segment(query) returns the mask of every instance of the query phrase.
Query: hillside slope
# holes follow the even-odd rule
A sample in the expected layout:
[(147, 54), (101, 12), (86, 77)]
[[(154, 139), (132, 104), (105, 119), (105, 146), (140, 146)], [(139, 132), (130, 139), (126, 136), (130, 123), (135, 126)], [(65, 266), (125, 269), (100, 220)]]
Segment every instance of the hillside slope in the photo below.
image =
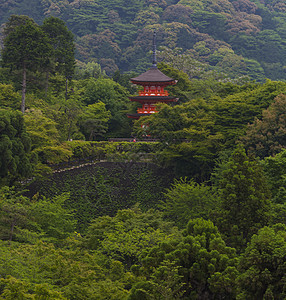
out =
[(122, 71), (135, 71), (140, 72), (146, 69), (151, 59), (150, 54), (153, 30), (157, 29), (157, 40), (160, 47), (159, 59), (164, 60), (176, 67), (187, 72), (190, 78), (198, 78), (211, 77), (218, 79), (241, 77), (247, 75), (256, 80), (262, 80), (266, 77), (275, 80), (281, 80), (286, 79), (285, 67), (286, 63), (286, 51), (284, 46), (286, 42), (286, 7), (285, 3), (273, 0), (266, 3), (262, 0), (253, 2), (249, 0), (149, 0), (102, 0), (9, 0), (0, 3), (0, 19), (3, 24), (11, 14), (25, 14), (33, 18), (36, 22), (41, 23), (46, 16), (53, 15), (64, 20), (70, 30), (74, 33), (77, 46), (77, 59), (85, 62), (94, 60), (100, 63), (108, 75), (112, 74), (118, 67)]

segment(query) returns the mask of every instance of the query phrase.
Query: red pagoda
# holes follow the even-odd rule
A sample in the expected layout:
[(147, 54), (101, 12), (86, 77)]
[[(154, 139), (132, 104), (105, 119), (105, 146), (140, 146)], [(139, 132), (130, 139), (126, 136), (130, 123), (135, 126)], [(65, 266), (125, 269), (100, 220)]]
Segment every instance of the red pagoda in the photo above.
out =
[(139, 96), (133, 96), (129, 97), (130, 100), (141, 103), (143, 105), (137, 109), (137, 113), (131, 114), (127, 114), (128, 117), (134, 119), (138, 119), (142, 116), (147, 116), (157, 112), (156, 107), (155, 107), (157, 103), (168, 103), (177, 101), (178, 99), (174, 97), (169, 96), (168, 91), (165, 91), (164, 88), (169, 85), (174, 85), (177, 81), (169, 77), (164, 74), (157, 68), (156, 53), (156, 32), (154, 32), (153, 39), (153, 65), (149, 70), (134, 78), (131, 78), (131, 82), (134, 84), (143, 86), (144, 90), (139, 92)]

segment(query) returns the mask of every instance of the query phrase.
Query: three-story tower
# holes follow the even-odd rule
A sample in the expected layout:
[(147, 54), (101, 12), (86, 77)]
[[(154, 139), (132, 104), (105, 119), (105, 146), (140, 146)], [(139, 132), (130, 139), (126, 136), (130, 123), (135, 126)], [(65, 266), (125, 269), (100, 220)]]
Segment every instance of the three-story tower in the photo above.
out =
[(143, 105), (137, 109), (137, 113), (131, 114), (127, 114), (128, 117), (134, 119), (138, 119), (142, 116), (147, 116), (157, 112), (156, 107), (156, 103), (168, 103), (177, 101), (178, 99), (169, 95), (167, 91), (163, 89), (167, 86), (176, 84), (177, 81), (167, 76), (163, 73), (157, 68), (156, 51), (156, 32), (154, 32), (153, 39), (153, 62), (152, 66), (149, 70), (134, 78), (130, 79), (133, 84), (140, 85), (142, 86), (144, 90), (139, 92), (139, 96), (132, 96), (128, 98), (132, 101), (138, 102)]

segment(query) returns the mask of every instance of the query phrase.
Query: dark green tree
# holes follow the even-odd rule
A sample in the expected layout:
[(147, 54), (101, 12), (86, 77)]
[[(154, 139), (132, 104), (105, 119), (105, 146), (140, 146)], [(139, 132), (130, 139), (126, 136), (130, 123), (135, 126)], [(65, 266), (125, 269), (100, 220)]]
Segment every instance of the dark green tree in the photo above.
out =
[(217, 39), (223, 39), (227, 38), (226, 33), (226, 27), (227, 17), (222, 14), (216, 13), (212, 13), (200, 10), (200, 11), (195, 12), (192, 17), (194, 24), (195, 27), (199, 28), (200, 32), (207, 33)]
[[(192, 88), (192, 84), (188, 76), (185, 72), (181, 70), (180, 66), (173, 62), (176, 58), (168, 58), (172, 61), (169, 64), (163, 62), (158, 65), (160, 70), (165, 74), (170, 77), (176, 80), (178, 80), (177, 81), (176, 85), (172, 86), (170, 86), (167, 88), (171, 95), (173, 95), (179, 98), (180, 103), (185, 102), (189, 100), (188, 93), (191, 89)], [(169, 49), (167, 50), (169, 51), (165, 50), (161, 51), (161, 54), (166, 60), (168, 56), (169, 57), (168, 52), (170, 51), (172, 56), (173, 55), (173, 51)], [(182, 61), (182, 66), (186, 66), (186, 60), (184, 59), (183, 63)]]
[(274, 156), (267, 157), (263, 160), (261, 161), (265, 174), (267, 178), (272, 195), (272, 200), (277, 203), (286, 203), (286, 149), (283, 149), (282, 151)]
[(251, 154), (252, 153), (262, 158), (279, 153), (283, 148), (286, 148), (286, 113), (285, 115), (286, 107), (286, 95), (282, 94), (275, 98), (273, 103), (265, 110), (262, 112), (262, 116), (261, 120), (256, 118), (253, 123), (248, 125), (247, 128), (246, 134), (240, 139)]
[[(238, 275), (236, 267), (238, 261), (235, 249), (226, 246), (217, 228), (212, 222), (201, 219), (194, 219), (189, 221), (183, 237), (176, 237), (163, 242), (147, 251), (143, 251), (141, 259), (142, 267), (133, 265), (132, 269), (135, 273), (142, 276), (142, 280), (131, 289), (130, 299), (217, 299), (235, 299), (235, 287), (233, 283)], [(166, 298), (162, 295), (169, 295)], [(172, 277), (170, 281), (170, 273)]]
[(221, 206), (218, 213), (218, 223), (220, 230), (227, 238), (231, 245), (238, 247), (243, 247), (247, 241), (249, 241), (252, 235), (258, 231), (258, 229), (268, 224), (270, 207), (270, 194), (262, 167), (254, 160), (249, 158), (246, 154), (242, 146), (238, 146), (233, 152), (225, 169), (222, 173), (222, 177), (220, 181)]
[(260, 300), (265, 299), (285, 299), (286, 295), (285, 288), (285, 283), (286, 261), (285, 257), (286, 247), (286, 242), (285, 238), (286, 230), (285, 225), (279, 224), (272, 227), (265, 227), (259, 230), (259, 232), (253, 236), (244, 253), (240, 258), (239, 267), (240, 274), (237, 279), (238, 291), (239, 291), (237, 299), (249, 300), (254, 299)]
[(25, 15), (11, 15), (4, 28), (3, 31), (4, 38), (5, 38), (11, 33), (15, 30), (15, 28), (21, 25), (24, 25), (30, 22), (32, 22), (35, 24), (36, 24), (33, 19)]
[[(74, 74), (75, 62), (75, 51), (74, 38), (72, 32), (68, 30), (67, 25), (66, 27), (65, 22), (58, 18), (52, 16), (45, 19), (41, 28), (46, 33), (49, 38), (52, 49), (52, 61), (50, 67), (53, 67), (54, 72), (58, 72), (63, 75), (66, 79), (66, 98), (68, 93), (67, 88), (68, 80), (70, 80)], [(48, 73), (49, 68), (47, 68), (47, 77), (49, 72)]]
[(9, 241), (10, 244), (13, 239), (14, 241), (15, 234), (19, 228), (26, 225), (28, 221), (28, 199), (22, 196), (21, 194), (17, 193), (13, 190), (11, 190), (7, 187), (3, 187), (0, 191), (0, 239)]
[(51, 48), (48, 38), (38, 25), (33, 22), (33, 20), (22, 17), (26, 21), (17, 26), (15, 26), (13, 17), (11, 19), (12, 25), (8, 22), (6, 26), (8, 34), (4, 37), (4, 47), (2, 51), (2, 58), (3, 66), (8, 67), (12, 70), (21, 70), (22, 76), (22, 93), (21, 110), (23, 114), (25, 111), (25, 102), (27, 86), (27, 77), (28, 71), (40, 71), (46, 64), (47, 66), (51, 53)]
[(6, 184), (10, 184), (18, 179), (27, 177), (31, 175), (32, 171), (32, 165), (29, 156), (31, 144), (31, 140), (25, 129), (23, 116), (18, 112), (13, 112), (8, 110), (0, 109), (0, 179), (0, 185)]
[(270, 223), (272, 224), (281, 223), (286, 224), (286, 151), (284, 148), (281, 152), (276, 155), (265, 158), (261, 163), (267, 178), (272, 195), (271, 204), (271, 218)]

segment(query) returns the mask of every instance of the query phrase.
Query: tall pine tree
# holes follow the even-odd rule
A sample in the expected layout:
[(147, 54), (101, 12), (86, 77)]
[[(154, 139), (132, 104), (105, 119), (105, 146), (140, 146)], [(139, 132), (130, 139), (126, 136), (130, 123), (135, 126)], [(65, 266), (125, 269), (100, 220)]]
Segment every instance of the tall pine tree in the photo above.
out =
[[(48, 37), (46, 35), (38, 25), (31, 19), (29, 19), (25, 16), (19, 17), (19, 18), (11, 17), (6, 26), (6, 35), (4, 39), (4, 47), (2, 51), (2, 55), (3, 65), (10, 68), (10, 70), (21, 70), (22, 76), (22, 93), (21, 110), (23, 114), (25, 111), (25, 102), (27, 86), (27, 75), (28, 71), (34, 71), (41, 70), (50, 58), (51, 52), (51, 48)], [(14, 22), (17, 18), (18, 22)], [(22, 23), (20, 17), (22, 19)]]
[[(43, 31), (48, 35), (53, 50), (52, 55), (52, 64), (49, 69), (63, 75), (66, 79), (66, 98), (67, 96), (67, 86), (68, 80), (72, 77), (74, 73), (75, 61), (74, 55), (75, 49), (74, 40), (72, 32), (68, 30), (67, 26), (65, 24), (61, 19), (52, 16), (45, 19), (42, 26)], [(47, 80), (49, 73), (47, 69)]]

